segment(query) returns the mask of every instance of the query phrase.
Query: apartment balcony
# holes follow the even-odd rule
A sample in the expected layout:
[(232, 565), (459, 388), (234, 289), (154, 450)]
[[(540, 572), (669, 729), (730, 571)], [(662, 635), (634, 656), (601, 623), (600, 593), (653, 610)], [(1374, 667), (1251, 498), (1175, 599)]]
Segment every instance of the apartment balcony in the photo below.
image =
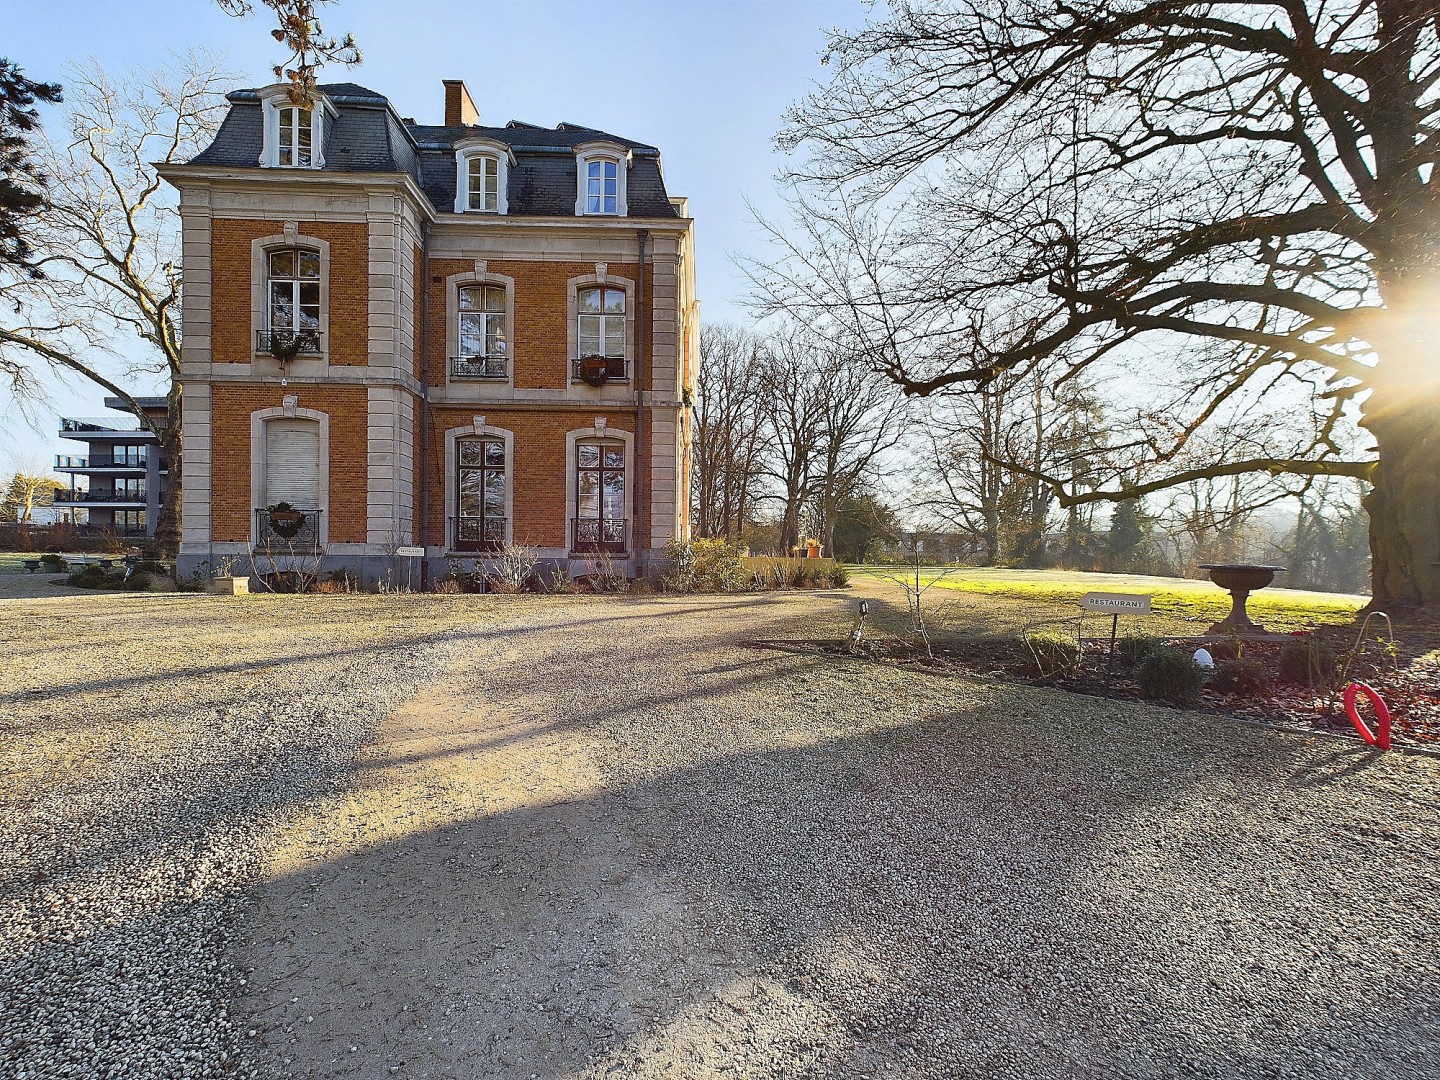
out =
[(504, 355), (494, 356), (455, 356), (449, 358), (450, 380), (503, 380), (508, 378), (509, 368), (508, 357)]
[[(55, 471), (83, 473), (105, 472), (124, 473), (143, 473), (147, 471), (147, 463), (144, 459), (139, 460), (122, 458), (118, 459), (95, 455), (55, 455)], [(163, 463), (160, 472), (167, 471)]]
[(604, 553), (623, 556), (627, 552), (626, 525), (625, 519), (575, 518), (572, 522), (572, 551), (576, 553)]
[(595, 355), (582, 357), (572, 360), (572, 381), (583, 382), (593, 386), (600, 386), (607, 382), (624, 382), (628, 380), (625, 356), (601, 356)]
[(451, 517), (450, 522), (451, 526), (452, 550), (470, 552), (491, 552), (499, 550), (504, 545), (507, 519), (495, 517), (478, 518), (464, 517)]
[[(256, 332), (256, 352), (273, 355), (278, 359), (289, 359), (295, 356), (319, 356), (322, 351), (322, 333), (317, 330), (290, 331), (286, 330), (261, 330)], [(277, 349), (283, 355), (277, 355)]]
[(60, 432), (61, 436), (122, 435), (132, 438), (155, 439), (153, 433), (142, 427), (138, 419), (132, 416), (120, 416), (107, 417), (78, 417), (74, 418), (62, 417), (60, 421)]
[(255, 512), (255, 550), (262, 553), (281, 554), (316, 552), (320, 549), (320, 510), (300, 510), (284, 511), (258, 507)]
[(103, 505), (126, 508), (144, 508), (147, 503), (147, 497), (145, 493), (134, 494), (107, 492), (57, 490), (54, 494), (53, 501), (55, 505), (83, 505), (88, 506)]

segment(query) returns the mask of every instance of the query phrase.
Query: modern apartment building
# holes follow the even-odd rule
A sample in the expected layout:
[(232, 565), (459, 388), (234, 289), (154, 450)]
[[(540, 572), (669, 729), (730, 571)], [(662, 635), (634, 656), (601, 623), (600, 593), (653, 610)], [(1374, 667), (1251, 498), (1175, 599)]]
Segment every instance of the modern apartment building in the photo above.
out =
[(213, 144), (187, 164), (161, 168), (179, 192), (184, 241), (182, 574), (226, 556), (254, 556), (261, 569), (301, 550), (372, 579), (386, 571), (397, 547), (422, 546), (432, 575), (454, 561), (482, 560), (507, 541), (534, 546), (545, 560), (580, 575), (603, 553), (633, 575), (672, 538), (687, 536), (689, 417), (698, 353), (693, 230), (685, 200), (668, 195), (657, 148), (574, 124), (484, 126), (463, 82), (444, 82), (444, 124), (427, 126), (399, 116), (385, 96), (349, 83), (322, 85), (313, 109), (294, 104), (283, 86), (232, 92), (229, 112)]
[[(86, 418), (61, 418), (59, 437), (87, 444), (85, 455), (56, 455), (55, 470), (70, 478), (70, 488), (55, 491), (54, 504), (81, 532), (110, 532), (129, 538), (153, 537), (169, 467), (157, 437), (140, 423), (119, 398), (106, 397), (104, 407), (126, 415)], [(137, 398), (143, 412), (153, 420), (163, 421), (166, 414), (165, 398)]]

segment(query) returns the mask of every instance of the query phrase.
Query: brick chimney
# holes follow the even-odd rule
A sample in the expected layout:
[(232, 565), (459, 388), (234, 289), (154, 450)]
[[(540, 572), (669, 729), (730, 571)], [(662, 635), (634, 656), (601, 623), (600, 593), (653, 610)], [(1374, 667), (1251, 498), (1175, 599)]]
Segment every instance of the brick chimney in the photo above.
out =
[(445, 95), (444, 123), (446, 127), (465, 126), (474, 126), (479, 124), (479, 115), (478, 110), (463, 80), (443, 80)]

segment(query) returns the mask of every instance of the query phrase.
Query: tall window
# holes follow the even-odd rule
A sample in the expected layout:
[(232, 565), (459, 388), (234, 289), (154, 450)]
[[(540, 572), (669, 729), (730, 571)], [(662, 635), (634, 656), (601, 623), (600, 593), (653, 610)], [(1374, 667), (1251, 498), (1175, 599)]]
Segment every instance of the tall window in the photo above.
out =
[(486, 285), (461, 287), (459, 298), (459, 317), (458, 338), (460, 355), (467, 358), (494, 357), (504, 358), (507, 354), (507, 339), (505, 291), (501, 286)]
[(456, 550), (479, 550), (497, 547), (505, 543), (505, 522), (506, 459), (504, 442), (497, 439), (467, 438), (458, 440), (457, 514), (454, 533), (454, 541)]
[(145, 447), (141, 445), (131, 444), (116, 444), (112, 450), (112, 461), (115, 466), (142, 467), (146, 464)]
[(500, 208), (500, 169), (498, 157), (480, 155), (469, 158), (467, 174), (468, 209), (473, 211), (498, 212)]
[(115, 498), (119, 501), (135, 501), (144, 500), (146, 496), (146, 489), (145, 480), (141, 478), (117, 478), (113, 481)]
[(616, 161), (609, 159), (596, 159), (586, 161), (586, 212), (592, 214), (617, 214), (619, 203), (619, 166)]
[(284, 250), (270, 253), (268, 267), (269, 291), (269, 329), (273, 331), (287, 331), (318, 330), (320, 323), (320, 256), (317, 252), (298, 250)]
[(146, 531), (146, 513), (142, 510), (116, 510), (113, 515), (115, 529), (125, 535), (144, 535)]
[(617, 443), (585, 442), (577, 445), (575, 550), (624, 550), (625, 457), (623, 445)]
[(278, 164), (282, 166), (311, 167), (313, 163), (312, 150), (312, 115), (311, 110), (295, 106), (286, 106), (278, 109)]
[(578, 298), (578, 344), (580, 357), (599, 355), (618, 357), (625, 356), (625, 291), (612, 287), (593, 287), (580, 290)]

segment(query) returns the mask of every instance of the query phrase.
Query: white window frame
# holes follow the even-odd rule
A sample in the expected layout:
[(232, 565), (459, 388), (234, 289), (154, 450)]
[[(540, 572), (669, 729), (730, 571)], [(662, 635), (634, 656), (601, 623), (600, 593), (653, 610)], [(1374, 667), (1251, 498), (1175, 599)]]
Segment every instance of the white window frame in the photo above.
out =
[[(610, 217), (628, 217), (627, 194), (627, 176), (632, 157), (628, 149), (612, 143), (590, 143), (576, 147), (577, 196), (575, 210), (577, 216)], [(591, 211), (587, 210), (588, 190), (588, 173), (590, 164), (609, 162), (616, 165), (617, 205), (615, 212), (603, 211), (603, 194), (601, 211)]]
[[(493, 139), (473, 138), (460, 141), (456, 145), (456, 198), (454, 206), (455, 213), (469, 214), (508, 215), (508, 202), (507, 193), (509, 169), (514, 163), (513, 153), (506, 144)], [(497, 167), (497, 206), (492, 209), (470, 208), (469, 203), (469, 162), (477, 158), (489, 158), (495, 160)]]
[(317, 94), (311, 111), (311, 162), (309, 166), (281, 165), (279, 161), (281, 117), (283, 109), (295, 107), (289, 96), (289, 87), (280, 84), (260, 90), (263, 120), (263, 140), (259, 164), (264, 167), (304, 170), (321, 169), (324, 165), (324, 136), (327, 118), (337, 115), (334, 107), (323, 94)]

